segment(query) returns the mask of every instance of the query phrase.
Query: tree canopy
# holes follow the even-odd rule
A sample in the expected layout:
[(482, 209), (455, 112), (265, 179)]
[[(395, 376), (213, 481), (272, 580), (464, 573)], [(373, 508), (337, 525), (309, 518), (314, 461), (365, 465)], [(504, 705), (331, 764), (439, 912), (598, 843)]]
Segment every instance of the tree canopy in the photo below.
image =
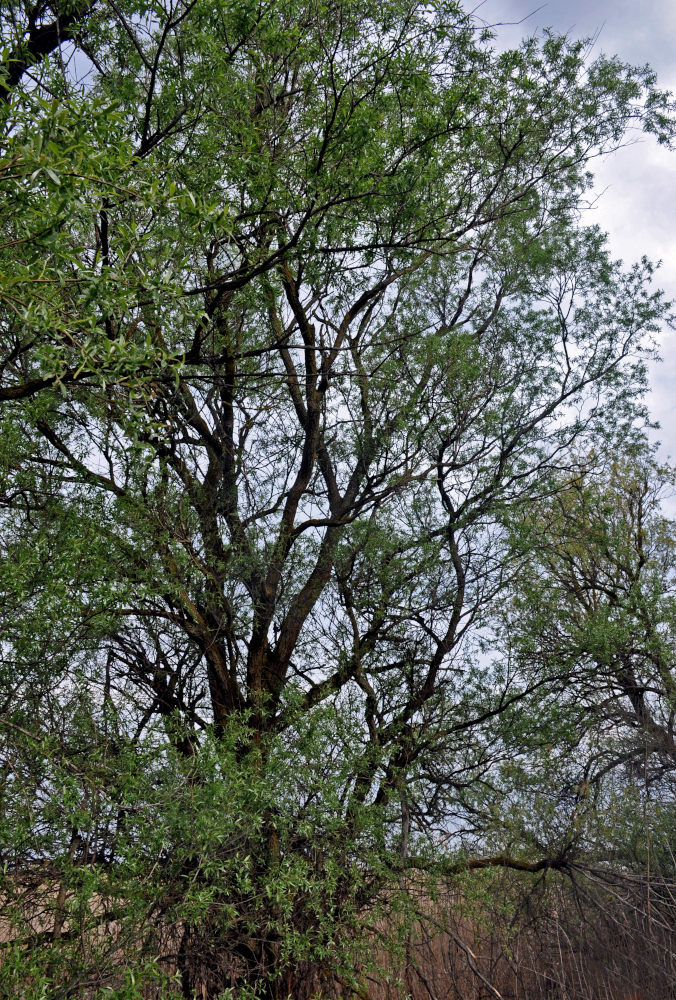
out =
[[(34, 996), (141, 997), (155, 984), (165, 995), (258, 997), (355, 990), (386, 911), (405, 919), (410, 882), (490, 869), (568, 872), (619, 834), (590, 832), (599, 809), (642, 763), (646, 785), (663, 790), (652, 821), (659, 837), (674, 758), (673, 540), (655, 498), (669, 478), (645, 444), (646, 362), (669, 311), (646, 258), (628, 267), (611, 259), (604, 235), (584, 218), (593, 162), (641, 129), (668, 144), (674, 133), (673, 106), (648, 69), (589, 54), (585, 43), (550, 35), (501, 54), (457, 2), (276, 0), (17, 4), (2, 5), (0, 204), (0, 744), (3, 779), (0, 979)], [(551, 815), (536, 802), (551, 792), (559, 804)], [(574, 821), (559, 817), (572, 799), (580, 805)]]

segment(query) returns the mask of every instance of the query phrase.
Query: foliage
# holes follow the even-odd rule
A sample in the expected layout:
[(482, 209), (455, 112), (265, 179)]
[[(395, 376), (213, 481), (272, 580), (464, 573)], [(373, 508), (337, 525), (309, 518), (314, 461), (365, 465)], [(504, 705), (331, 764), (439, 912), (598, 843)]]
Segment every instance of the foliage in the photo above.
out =
[[(55, 996), (278, 996), (362, 992), (369, 962), (402, 948), (415, 914), (410, 887), (505, 865), (528, 874), (567, 872), (606, 839), (610, 864), (629, 821), (604, 822), (620, 763), (636, 763), (639, 733), (648, 785), (666, 782), (672, 761), (673, 551), (653, 486), (666, 478), (646, 453), (642, 396), (653, 336), (669, 314), (647, 259), (627, 269), (610, 258), (602, 232), (580, 223), (592, 159), (617, 147), (635, 127), (670, 142), (673, 109), (650, 73), (604, 57), (587, 63), (585, 45), (550, 35), (499, 55), (454, 0), (425, 5), (409, 0), (141, 3), (26, 6), (3, 4), (0, 248), (0, 546), (0, 742), (5, 777), (1, 844), (4, 989)], [(608, 465), (613, 449), (631, 457)]]

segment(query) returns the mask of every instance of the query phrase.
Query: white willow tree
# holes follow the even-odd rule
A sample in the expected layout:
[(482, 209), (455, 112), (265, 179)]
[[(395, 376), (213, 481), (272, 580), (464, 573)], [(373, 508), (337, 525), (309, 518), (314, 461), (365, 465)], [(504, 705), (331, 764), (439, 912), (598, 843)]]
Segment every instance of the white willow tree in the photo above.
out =
[[(491, 723), (554, 682), (549, 674), (499, 677), (481, 650), (492, 614), (522, 562), (508, 527), (553, 489), (579, 452), (637, 436), (650, 340), (666, 311), (646, 260), (626, 271), (610, 260), (601, 233), (580, 223), (592, 159), (617, 147), (634, 127), (671, 139), (670, 103), (649, 74), (605, 57), (586, 64), (584, 45), (553, 37), (498, 56), (455, 2), (111, 3), (4, 7), (2, 203), (0, 314), (2, 457), (2, 736), (6, 765), (2, 858), (7, 870), (3, 899), (11, 939), (0, 977), (29, 984), (33, 995), (139, 996), (151, 977), (168, 977), (182, 996), (280, 996), (355, 986), (364, 928), (378, 926), (377, 901), (393, 900), (404, 867), (436, 871), (457, 861), (439, 854), (437, 832), (467, 819), (471, 795), (504, 750), (491, 744)], [(553, 859), (533, 856), (513, 863), (539, 870)], [(39, 897), (49, 916), (31, 923)]]

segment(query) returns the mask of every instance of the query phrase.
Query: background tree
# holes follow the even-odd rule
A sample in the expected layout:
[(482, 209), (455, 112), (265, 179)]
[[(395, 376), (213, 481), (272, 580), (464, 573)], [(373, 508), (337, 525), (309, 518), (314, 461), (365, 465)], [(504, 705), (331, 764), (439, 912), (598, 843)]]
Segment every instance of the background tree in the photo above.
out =
[[(650, 336), (667, 312), (646, 260), (626, 271), (608, 257), (602, 233), (579, 225), (591, 158), (614, 148), (634, 125), (670, 139), (670, 104), (648, 73), (605, 58), (586, 65), (584, 45), (551, 37), (497, 57), (456, 3), (204, 4), (7, 10), (2, 183), (14, 206), (1, 211), (6, 272), (0, 293), (3, 542), (2, 735), (6, 771), (3, 900), (9, 942), (0, 975), (41, 995), (136, 995), (169, 977), (183, 996), (281, 995), (359, 986), (360, 946), (383, 930), (379, 906), (407, 911), (405, 870), (439, 873), (465, 866), (563, 867), (560, 855), (484, 856), (492, 822), (472, 859), (439, 850), (439, 838), (477, 823), (477, 793), (515, 747), (525, 754), (569, 722), (557, 712), (518, 721), (536, 697), (548, 705), (573, 676), (565, 656), (556, 671), (517, 671), (484, 652), (497, 609), (524, 563), (509, 533), (555, 491), (581, 451), (637, 437)], [(62, 44), (49, 50), (35, 40), (54, 23)]]
[(621, 768), (640, 777), (641, 782), (660, 785), (673, 779), (674, 669), (674, 525), (662, 508), (673, 492), (673, 469), (659, 465), (649, 451), (604, 460), (593, 456), (552, 500), (521, 527), (528, 535), (529, 566), (521, 572), (509, 627), (516, 655), (527, 669), (557, 669), (568, 662), (580, 711), (588, 716), (584, 731), (596, 729), (602, 737), (603, 755), (586, 766), (600, 777)]

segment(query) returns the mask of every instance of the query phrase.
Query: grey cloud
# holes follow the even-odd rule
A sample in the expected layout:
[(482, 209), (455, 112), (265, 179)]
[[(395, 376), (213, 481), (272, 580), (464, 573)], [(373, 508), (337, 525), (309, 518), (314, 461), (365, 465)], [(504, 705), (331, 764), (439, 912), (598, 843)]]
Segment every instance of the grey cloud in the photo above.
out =
[(674, 61), (674, 43), (676, 39), (676, 8), (671, 0), (644, 0), (640, 5), (634, 0), (597, 0), (593, 3), (582, 0), (554, 0), (541, 4), (524, 0), (488, 0), (475, 6), (476, 16), (491, 24), (504, 23), (498, 32), (507, 44), (514, 44), (521, 37), (549, 27), (576, 37), (592, 37), (598, 35), (596, 50), (612, 54), (616, 53), (628, 61), (640, 64), (648, 62), (666, 79), (674, 76), (676, 69)]

